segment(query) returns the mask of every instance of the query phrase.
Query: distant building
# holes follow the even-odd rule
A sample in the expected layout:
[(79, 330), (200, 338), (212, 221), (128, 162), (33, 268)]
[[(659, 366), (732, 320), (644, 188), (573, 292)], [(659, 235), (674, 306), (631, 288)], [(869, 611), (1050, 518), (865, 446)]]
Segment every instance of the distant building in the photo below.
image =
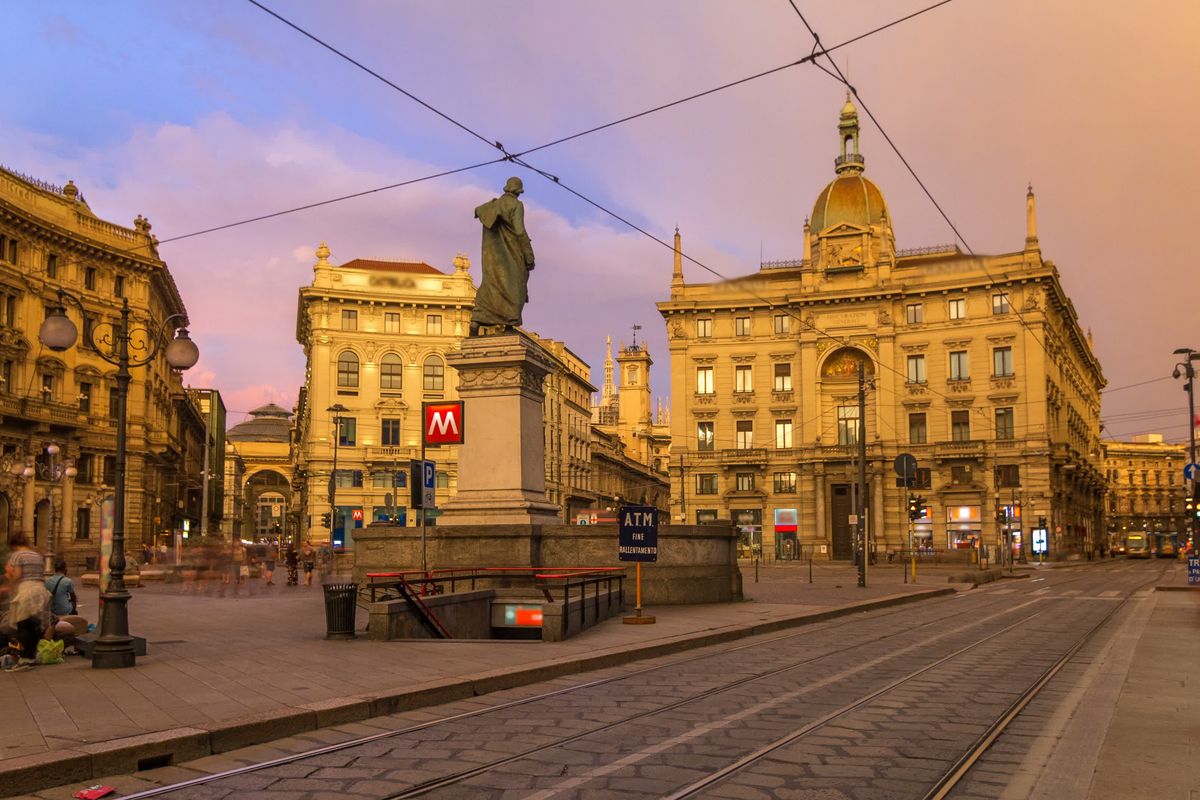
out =
[(226, 491), (237, 497), (229, 511), (235, 515), (230, 533), (249, 541), (290, 541), (300, 545), (302, 506), (293, 487), (295, 455), (292, 441), (293, 429), (290, 412), (272, 402), (249, 412), (249, 419), (229, 428), (225, 437), (236, 450), (237, 471), (225, 471)]
[(1109, 548), (1132, 532), (1185, 534), (1187, 527), (1184, 504), (1187, 486), (1183, 478), (1183, 469), (1187, 461), (1186, 445), (1164, 443), (1161, 434), (1134, 436), (1131, 442), (1102, 441), (1105, 474), (1107, 481), (1107, 535)]
[(199, 475), (199, 527), (201, 535), (212, 536), (221, 534), (224, 511), (225, 438), (226, 410), (219, 392), (213, 389), (194, 389), (188, 388), (187, 396), (198, 410), (203, 422), (202, 428), (201, 453), (202, 469)]
[[(115, 479), (115, 367), (86, 346), (85, 330), (94, 330), (99, 347), (109, 346), (123, 303), (129, 302), (134, 326), (157, 333), (167, 318), (186, 311), (167, 264), (159, 258), (150, 223), (139, 215), (130, 228), (97, 218), (72, 181), (61, 188), (0, 167), (0, 471), (0, 543), (13, 529), (27, 532), (38, 548), (66, 556), (72, 570), (98, 563), (101, 520), (110, 516)], [(189, 489), (200, 485), (201, 464), (186, 449), (204, 423), (184, 393), (180, 376), (160, 357), (133, 370), (129, 393), (125, 536), (131, 552), (158, 538), (165, 542), (189, 520)], [(65, 311), (81, 332), (76, 345), (58, 354), (42, 347), (36, 338), (48, 306), (60, 288), (81, 299), (84, 311), (68, 301)], [(78, 471), (73, 479), (66, 474), (67, 465)], [(33, 478), (23, 477), (28, 466)]]
[(853, 556), (852, 511), (859, 418), (857, 374), (861, 365), (867, 379), (865, 427), (868, 481), (864, 508), (877, 551), (907, 549), (910, 531), (905, 490), (897, 486), (893, 463), (902, 452), (915, 456), (919, 469), (913, 493), (925, 498), (924, 515), (912, 528), (913, 545), (934, 550), (1002, 547), (1005, 529), (998, 512), (1009, 515), (1016, 543), (1029, 543), (1032, 523), (1046, 516), (1051, 558), (1096, 550), (1104, 532), (1099, 416), (1104, 376), (1053, 263), (1042, 258), (1032, 188), (1027, 195), (1024, 247), (1001, 255), (971, 256), (950, 245), (898, 251), (884, 194), (864, 175), (857, 111), (848, 99), (839, 117), (835, 179), (819, 192), (804, 230), (804, 253), (796, 260), (762, 263), (754, 273), (718, 283), (685, 283), (678, 231), (669, 298), (657, 304), (668, 331), (671, 365), (672, 516), (690, 522), (730, 518), (741, 528), (746, 556), (761, 546), (764, 557), (794, 557), (801, 546), (821, 558), (849, 559)]

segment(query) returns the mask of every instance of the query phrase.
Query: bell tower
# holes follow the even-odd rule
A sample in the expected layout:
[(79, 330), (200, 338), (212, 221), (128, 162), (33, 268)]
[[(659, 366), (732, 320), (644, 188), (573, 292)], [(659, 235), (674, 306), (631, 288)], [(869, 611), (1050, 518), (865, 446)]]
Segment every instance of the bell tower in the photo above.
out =
[(652, 405), (649, 378), (652, 361), (644, 345), (638, 343), (637, 334), (642, 326), (633, 325), (634, 338), (631, 344), (621, 348), (616, 359), (619, 368), (618, 413), (618, 432), (628, 452), (643, 463), (647, 463), (649, 442), (646, 437), (652, 424)]

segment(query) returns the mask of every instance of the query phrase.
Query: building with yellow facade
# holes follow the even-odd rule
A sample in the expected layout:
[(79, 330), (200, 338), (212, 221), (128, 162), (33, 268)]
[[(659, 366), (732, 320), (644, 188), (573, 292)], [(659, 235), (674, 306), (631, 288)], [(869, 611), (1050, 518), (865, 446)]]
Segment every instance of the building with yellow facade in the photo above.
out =
[(231, 496), (227, 510), (230, 515), (228, 532), (248, 541), (291, 542), (299, 547), (303, 511), (293, 487), (295, 452), (292, 439), (293, 429), (290, 412), (275, 404), (267, 404), (248, 412), (250, 418), (228, 429), (226, 439), (235, 448), (237, 469), (225, 472), (226, 490)]
[(1107, 544), (1109, 548), (1118, 547), (1130, 533), (1186, 534), (1187, 528), (1185, 505), (1187, 486), (1183, 478), (1183, 469), (1187, 461), (1186, 445), (1165, 443), (1160, 434), (1134, 436), (1131, 442), (1102, 441), (1105, 474), (1108, 482), (1107, 509)]
[[(116, 425), (114, 404), (116, 367), (87, 347), (84, 330), (94, 330), (99, 347), (109, 346), (124, 302), (128, 300), (134, 325), (157, 335), (167, 317), (186, 311), (167, 264), (159, 258), (149, 222), (139, 215), (130, 228), (98, 218), (72, 181), (61, 187), (0, 168), (0, 468), (0, 543), (12, 529), (26, 531), (40, 550), (64, 556), (72, 570), (98, 562), (101, 520), (110, 518), (115, 477)], [(149, 365), (133, 368), (128, 401), (126, 544), (131, 551), (199, 520), (199, 494), (204, 420), (184, 392), (181, 380), (161, 352)], [(52, 352), (38, 343), (38, 330), (60, 288), (81, 301), (83, 309), (68, 301), (66, 311), (81, 333), (78, 343), (62, 352)]]
[[(716, 283), (687, 283), (683, 277), (679, 233), (669, 299), (657, 304), (668, 331), (671, 364), (672, 516), (682, 523), (730, 518), (742, 528), (746, 553), (760, 546), (765, 557), (794, 558), (802, 547), (819, 558), (850, 559), (854, 553), (851, 523), (859, 419), (858, 370), (865, 372), (866, 517), (876, 551), (916, 547), (927, 550), (993, 549), (1007, 539), (998, 511), (1007, 512), (1014, 542), (1028, 553), (1032, 530), (1044, 516), (1051, 558), (1093, 551), (1103, 533), (1103, 478), (1099, 435), (1101, 367), (1063, 289), (1056, 266), (1041, 255), (1032, 189), (1027, 193), (1024, 246), (1006, 254), (975, 256), (948, 245), (899, 251), (884, 194), (865, 176), (856, 109), (848, 99), (839, 119), (835, 179), (819, 192), (804, 230), (804, 253), (797, 260), (762, 263), (755, 273)], [(912, 493), (924, 497), (923, 515), (910, 529), (906, 489), (898, 486), (892, 462), (903, 452), (915, 456), (919, 469)]]

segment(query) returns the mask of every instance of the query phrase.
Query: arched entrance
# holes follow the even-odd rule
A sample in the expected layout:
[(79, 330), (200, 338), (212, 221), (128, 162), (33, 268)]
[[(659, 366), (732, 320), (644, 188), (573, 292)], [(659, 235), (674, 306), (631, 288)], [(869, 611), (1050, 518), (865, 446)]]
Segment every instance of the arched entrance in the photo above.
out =
[(273, 541), (282, 543), (296, 535), (291, 522), (291, 482), (278, 471), (267, 469), (254, 474), (246, 481), (243, 526), (243, 537), (255, 541)]

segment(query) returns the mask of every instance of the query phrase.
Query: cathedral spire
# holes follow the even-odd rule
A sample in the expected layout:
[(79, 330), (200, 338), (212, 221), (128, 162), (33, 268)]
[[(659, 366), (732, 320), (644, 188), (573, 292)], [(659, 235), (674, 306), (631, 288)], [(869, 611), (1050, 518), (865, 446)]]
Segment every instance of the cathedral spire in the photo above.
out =
[(605, 371), (605, 380), (602, 389), (602, 405), (609, 400), (615, 395), (615, 387), (613, 381), (613, 375), (614, 365), (612, 357), (611, 336), (606, 337), (606, 354), (604, 367)]
[(684, 283), (684, 279), (682, 269), (682, 261), (681, 238), (680, 232), (678, 226), (676, 226), (674, 235), (672, 288), (682, 287)]

